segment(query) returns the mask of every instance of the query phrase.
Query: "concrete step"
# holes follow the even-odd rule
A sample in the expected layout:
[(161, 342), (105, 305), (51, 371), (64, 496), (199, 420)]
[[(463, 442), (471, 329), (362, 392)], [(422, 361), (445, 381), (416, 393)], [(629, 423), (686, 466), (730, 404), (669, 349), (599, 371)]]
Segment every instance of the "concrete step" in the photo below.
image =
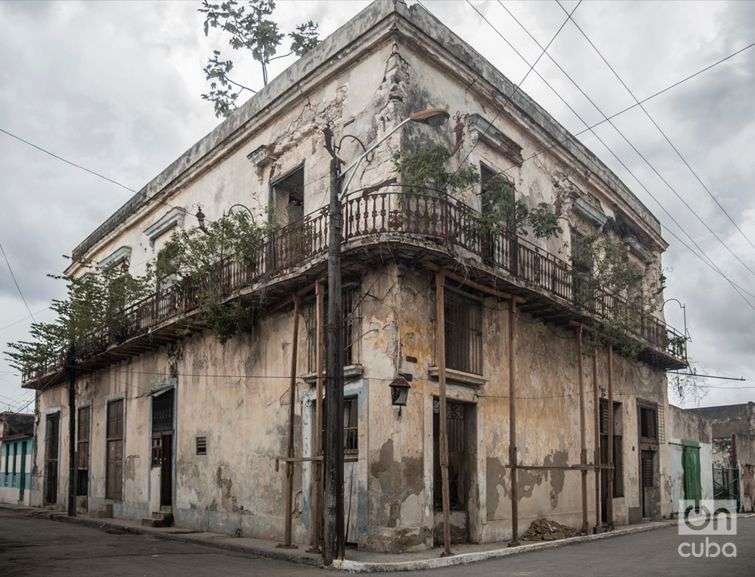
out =
[(160, 527), (168, 527), (172, 526), (174, 521), (172, 513), (152, 513), (152, 516), (148, 518), (144, 518), (140, 521), (142, 526), (159, 528)]

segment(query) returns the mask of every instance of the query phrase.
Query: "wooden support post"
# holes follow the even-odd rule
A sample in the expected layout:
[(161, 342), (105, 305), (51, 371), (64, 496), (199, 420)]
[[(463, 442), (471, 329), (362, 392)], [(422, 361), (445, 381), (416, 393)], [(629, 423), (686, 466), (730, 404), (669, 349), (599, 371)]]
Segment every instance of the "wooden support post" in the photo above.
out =
[(66, 363), (69, 381), (68, 383), (69, 435), (69, 448), (68, 455), (69, 459), (67, 509), (68, 516), (73, 517), (77, 516), (76, 497), (77, 490), (76, 483), (77, 481), (76, 446), (76, 354), (73, 345), (67, 353)]
[(511, 298), (509, 306), (509, 317), (508, 321), (509, 329), (508, 350), (509, 372), (509, 463), (511, 470), (511, 484), (510, 493), (511, 497), (512, 535), (510, 546), (515, 546), (519, 544), (518, 535), (518, 491), (517, 468), (516, 423), (516, 405), (515, 401), (516, 387), (516, 343), (517, 321), (516, 300)]
[(450, 511), (448, 464), (447, 417), (446, 395), (445, 324), (445, 276), (442, 270), (435, 273), (436, 293), (436, 362), (438, 369), (439, 391), (439, 457), (441, 473), (443, 526), (443, 535), (444, 547), (443, 556), (451, 555), (450, 523), (449, 519)]
[[(584, 385), (583, 362), (583, 329), (581, 325), (577, 328), (577, 333), (578, 357), (577, 361), (579, 393), (580, 425), (580, 464), (584, 467), (587, 463), (586, 432), (585, 395)], [(587, 470), (585, 467), (581, 472), (582, 521), (582, 534), (588, 534), (588, 515), (587, 492)]]
[(613, 441), (614, 433), (613, 389), (613, 347), (609, 343), (608, 350), (608, 385), (607, 438), (607, 463), (609, 468), (607, 472), (607, 493), (606, 497), (607, 505), (607, 522), (609, 531), (614, 528), (613, 509), (613, 491), (614, 485), (613, 481), (614, 467)]
[(594, 451), (595, 491), (595, 508), (596, 522), (594, 532), (599, 532), (601, 525), (601, 517), (600, 494), (601, 483), (600, 440), (600, 428), (599, 397), (597, 369), (597, 346), (593, 344), (592, 368), (594, 419), (594, 441), (595, 447)]
[[(315, 457), (322, 457), (323, 411), (322, 394), (323, 390), (324, 354), (324, 341), (325, 337), (324, 322), (324, 290), (322, 281), (318, 280), (315, 284), (315, 321), (316, 341), (315, 345), (316, 357), (316, 391), (315, 414), (315, 427), (313, 451)], [(313, 535), (312, 542), (314, 552), (319, 550), (322, 543), (323, 499), (323, 463), (322, 459), (314, 463)]]
[[(296, 393), (296, 382), (298, 347), (299, 305), (299, 296), (294, 296), (293, 324), (291, 358), (291, 367), (289, 397), (288, 432), (288, 442), (287, 455), (290, 460), (294, 457), (294, 428)], [(284, 543), (278, 547), (289, 548), (296, 548), (292, 543), (292, 520), (293, 498), (293, 483), (294, 465), (293, 461), (286, 461), (285, 511), (285, 524)]]

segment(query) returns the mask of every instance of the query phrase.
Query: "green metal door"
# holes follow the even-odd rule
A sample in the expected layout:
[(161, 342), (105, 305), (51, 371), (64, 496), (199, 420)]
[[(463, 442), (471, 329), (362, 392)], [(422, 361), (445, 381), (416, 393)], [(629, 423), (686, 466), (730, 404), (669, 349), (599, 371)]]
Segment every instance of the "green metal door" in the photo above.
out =
[(21, 445), (20, 477), (19, 490), (19, 501), (23, 501), (25, 489), (26, 489), (26, 472), (27, 448), (27, 442), (23, 441)]
[(700, 464), (699, 447), (690, 443), (685, 442), (683, 448), (682, 463), (683, 467), (684, 487), (684, 496), (685, 500), (693, 500), (697, 501), (701, 499), (701, 481)]

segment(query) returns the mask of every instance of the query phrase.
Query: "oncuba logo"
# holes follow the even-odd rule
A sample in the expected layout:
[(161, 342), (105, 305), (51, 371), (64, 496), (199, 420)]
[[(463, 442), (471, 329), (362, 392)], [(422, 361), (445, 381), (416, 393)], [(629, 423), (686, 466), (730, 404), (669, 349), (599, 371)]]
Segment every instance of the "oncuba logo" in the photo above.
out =
[(697, 558), (706, 557), (713, 558), (721, 556), (726, 557), (737, 557), (736, 545), (731, 542), (720, 543), (710, 537), (737, 535), (736, 501), (730, 500), (706, 500), (694, 501), (682, 500), (679, 507), (678, 528), (678, 534), (684, 536), (701, 537), (705, 539), (683, 541), (678, 547), (678, 552), (681, 557), (693, 557)]

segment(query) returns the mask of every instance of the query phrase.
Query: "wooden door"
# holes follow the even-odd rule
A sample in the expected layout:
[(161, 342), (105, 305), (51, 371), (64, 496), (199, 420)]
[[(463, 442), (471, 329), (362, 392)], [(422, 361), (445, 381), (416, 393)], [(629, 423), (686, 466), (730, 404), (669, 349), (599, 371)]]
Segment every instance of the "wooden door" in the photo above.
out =
[(45, 498), (44, 500), (46, 504), (53, 504), (57, 502), (58, 484), (59, 436), (59, 413), (48, 414), (46, 418), (45, 443)]
[(123, 414), (123, 399), (108, 402), (107, 411), (107, 429), (106, 433), (107, 437), (106, 441), (107, 445), (106, 482), (106, 498), (117, 501), (122, 500), (123, 454), (123, 435), (124, 431)]

